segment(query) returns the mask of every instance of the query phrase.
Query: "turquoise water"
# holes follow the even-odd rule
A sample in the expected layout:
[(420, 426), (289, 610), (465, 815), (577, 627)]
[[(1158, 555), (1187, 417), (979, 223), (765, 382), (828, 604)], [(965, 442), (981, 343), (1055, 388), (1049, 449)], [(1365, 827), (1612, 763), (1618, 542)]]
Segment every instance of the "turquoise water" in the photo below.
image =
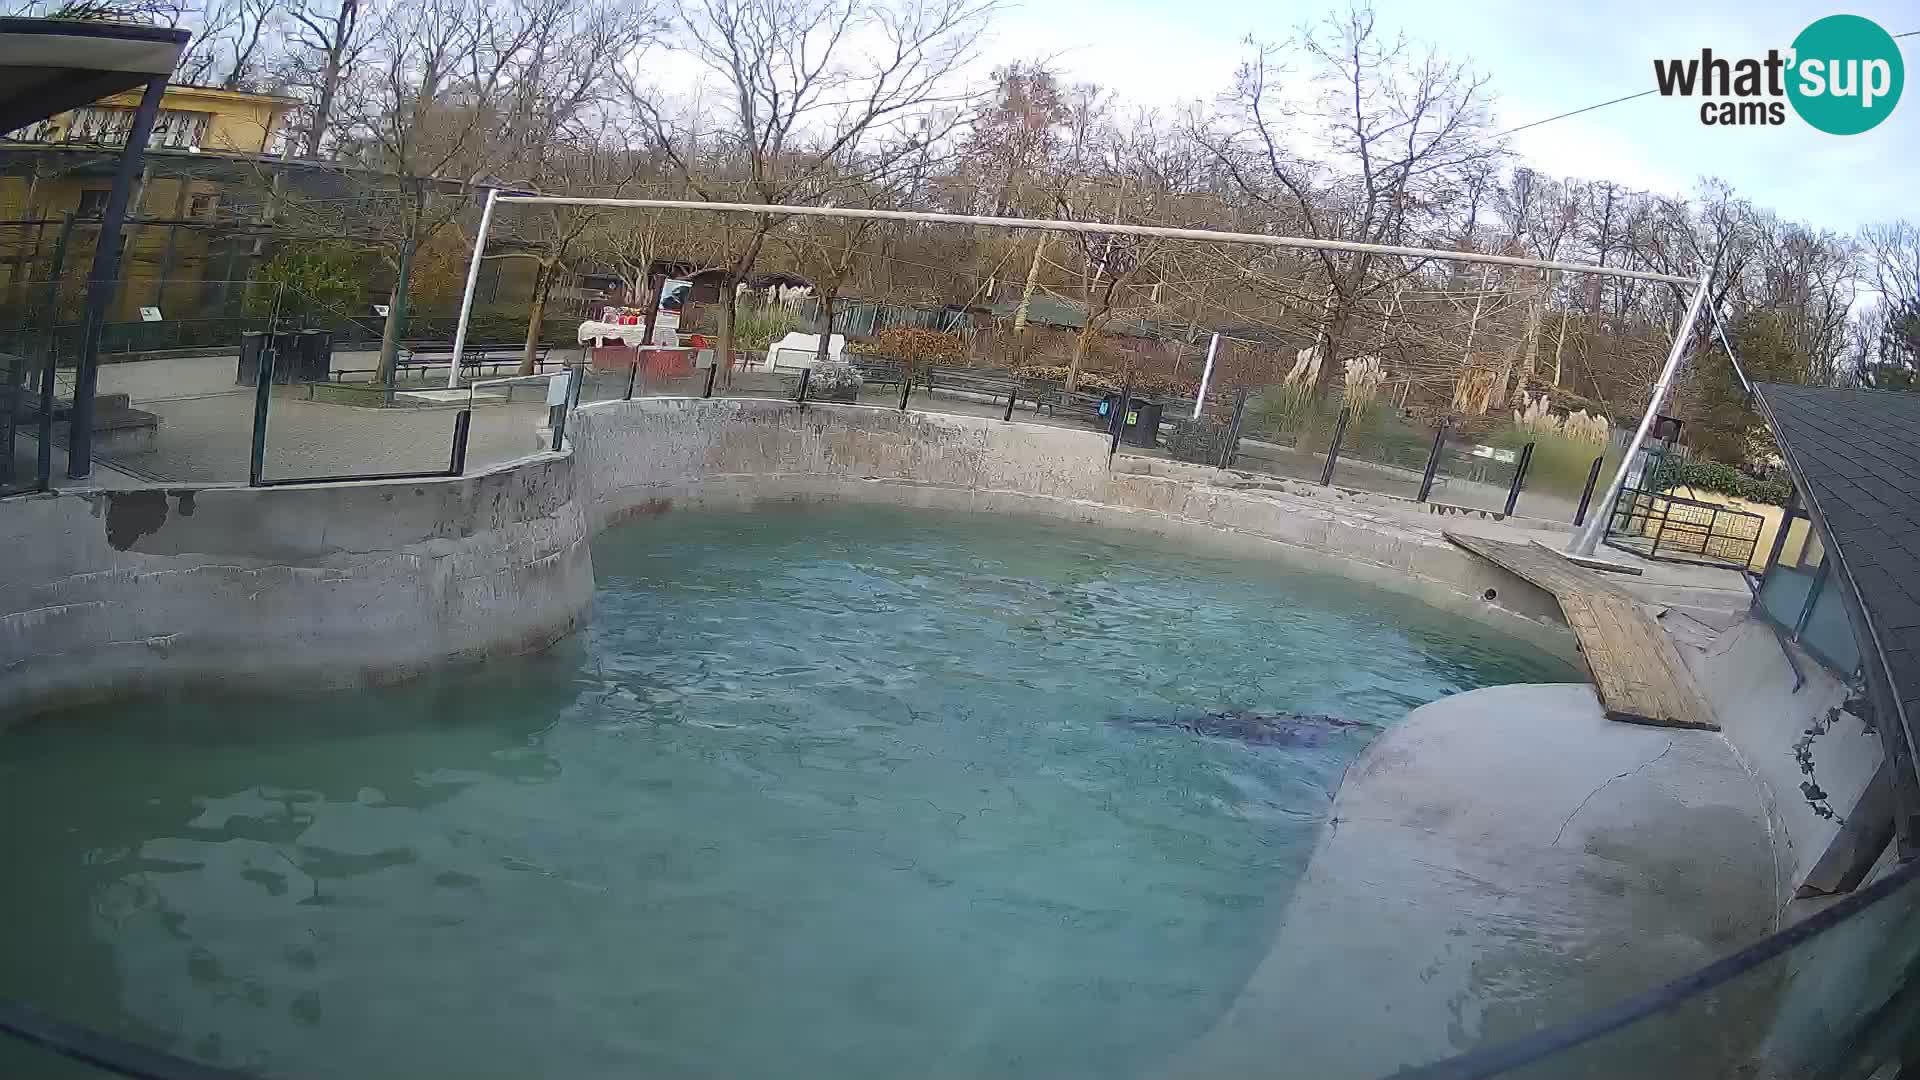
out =
[[(550, 652), (391, 688), (299, 698), (160, 703), (67, 713), (0, 735), (0, 840), (10, 879), (0, 898), (0, 996), (209, 1061), (290, 1077), (1124, 1077), (1151, 1073), (1221, 1014), (1262, 954), (1346, 766), (1376, 730), (1424, 701), (1485, 684), (1570, 679), (1560, 661), (1417, 604), (1347, 582), (1261, 563), (1200, 557), (1120, 533), (1018, 520), (852, 508), (672, 514), (606, 532), (594, 546), (599, 588), (590, 630)], [(1169, 723), (1214, 710), (1314, 712), (1357, 723), (1292, 725), (1277, 742), (1212, 737)]]

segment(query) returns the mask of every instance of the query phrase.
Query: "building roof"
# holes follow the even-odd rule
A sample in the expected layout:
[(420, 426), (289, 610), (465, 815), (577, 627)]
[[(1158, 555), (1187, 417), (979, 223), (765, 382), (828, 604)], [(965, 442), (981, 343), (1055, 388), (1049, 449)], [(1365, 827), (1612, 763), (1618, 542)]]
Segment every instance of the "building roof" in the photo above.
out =
[(151, 78), (171, 72), (190, 35), (184, 30), (104, 22), (27, 18), (0, 18), (0, 132), (10, 131), (116, 93), (144, 86)]
[(1911, 734), (1920, 719), (1920, 393), (1858, 389), (1853, 390), (1774, 384), (1755, 384), (1762, 406), (1809, 513), (1823, 524), (1830, 561), (1850, 585), (1868, 626), (1854, 625), (1869, 678), (1887, 692), (1905, 730)]

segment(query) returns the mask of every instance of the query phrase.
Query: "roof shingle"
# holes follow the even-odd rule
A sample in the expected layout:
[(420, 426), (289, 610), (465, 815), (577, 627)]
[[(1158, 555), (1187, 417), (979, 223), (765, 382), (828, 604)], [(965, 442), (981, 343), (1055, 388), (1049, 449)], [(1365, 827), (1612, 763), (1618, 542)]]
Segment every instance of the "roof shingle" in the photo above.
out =
[[(1920, 393), (1838, 389), (1777, 384), (1755, 384), (1773, 425), (1775, 438), (1809, 504), (1809, 510), (1821, 519), (1840, 567), (1853, 577), (1869, 623), (1885, 652), (1882, 665), (1868, 664), (1869, 677), (1888, 685), (1905, 730), (1913, 730), (1920, 693), (1920, 658), (1913, 653), (1915, 628), (1920, 626), (1920, 496)], [(1874, 656), (1875, 642), (1861, 641), (1862, 656)]]

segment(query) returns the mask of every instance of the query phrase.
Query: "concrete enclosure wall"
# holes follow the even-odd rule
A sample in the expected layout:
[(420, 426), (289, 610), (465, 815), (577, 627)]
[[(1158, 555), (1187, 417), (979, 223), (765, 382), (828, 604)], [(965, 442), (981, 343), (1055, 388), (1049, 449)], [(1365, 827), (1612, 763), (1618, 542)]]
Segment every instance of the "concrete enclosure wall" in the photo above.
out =
[(288, 684), (348, 685), (403, 677), (443, 661), (542, 647), (581, 625), (593, 592), (587, 521), (573, 493), (573, 461), (551, 453), (484, 475), (462, 478), (274, 488), (190, 487), (45, 495), (12, 500), (0, 512), (0, 549), (9, 552), (0, 581), (0, 718), (58, 704), (205, 684), (232, 691)]

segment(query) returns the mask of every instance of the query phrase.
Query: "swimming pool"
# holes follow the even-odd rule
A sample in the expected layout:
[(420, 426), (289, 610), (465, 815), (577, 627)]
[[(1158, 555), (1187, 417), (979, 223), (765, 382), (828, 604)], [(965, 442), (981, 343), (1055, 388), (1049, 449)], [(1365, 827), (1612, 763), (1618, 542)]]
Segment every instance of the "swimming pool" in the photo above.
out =
[(606, 531), (593, 548), (598, 585), (591, 628), (545, 654), (444, 673), (401, 686), (334, 694), (112, 706), (61, 714), (0, 735), (8, 885), (0, 902), (0, 992), (72, 1020), (200, 1058), (280, 1076), (1118, 1076), (1150, 1072), (1220, 1015), (1261, 956), (1346, 766), (1378, 729), (1433, 698), (1482, 685), (1578, 678), (1549, 655), (1398, 596), (1272, 563), (1205, 557), (1131, 534), (1019, 519), (861, 508), (762, 507), (752, 512), (678, 512)]

